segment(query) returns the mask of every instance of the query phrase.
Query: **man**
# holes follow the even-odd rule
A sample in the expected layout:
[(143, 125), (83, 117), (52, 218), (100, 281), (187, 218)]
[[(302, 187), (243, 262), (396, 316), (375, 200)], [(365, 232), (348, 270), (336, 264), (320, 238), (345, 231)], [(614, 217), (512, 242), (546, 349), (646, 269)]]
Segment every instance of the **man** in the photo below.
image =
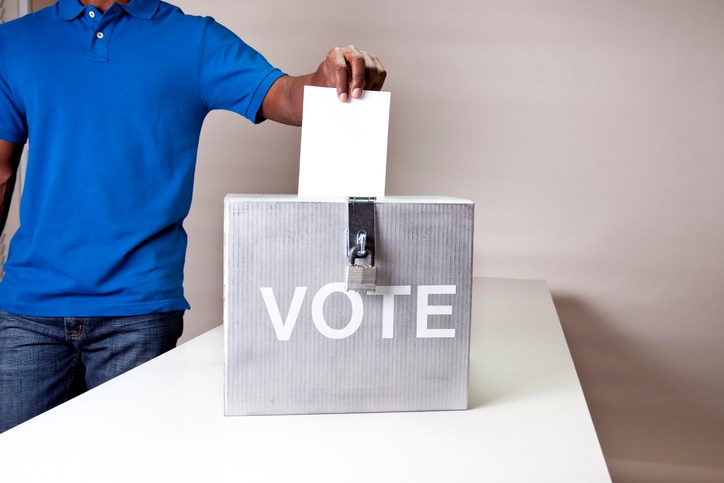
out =
[(31, 145), (21, 206), (21, 225), (12, 242), (0, 291), (0, 432), (68, 399), (79, 384), (91, 388), (174, 347), (181, 333), (183, 313), (188, 307), (181, 288), (187, 236), (181, 224), (189, 211), (199, 135), (204, 117), (212, 109), (228, 109), (259, 123), (265, 119), (300, 126), (303, 85), (336, 87), (341, 102), (360, 97), (363, 89), (380, 90), (386, 74), (377, 57), (351, 47), (332, 49), (314, 73), (298, 77), (287, 76), (213, 19), (188, 16), (172, 5), (152, 0), (61, 0), (55, 5), (0, 27), (0, 217), (4, 225), (22, 146), (29, 137)]

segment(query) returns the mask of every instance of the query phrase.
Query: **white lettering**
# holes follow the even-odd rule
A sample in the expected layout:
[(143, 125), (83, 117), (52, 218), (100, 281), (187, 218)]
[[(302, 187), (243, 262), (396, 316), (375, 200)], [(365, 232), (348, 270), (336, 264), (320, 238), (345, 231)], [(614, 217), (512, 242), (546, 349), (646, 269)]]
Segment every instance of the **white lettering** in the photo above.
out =
[(452, 306), (448, 305), (432, 306), (428, 304), (428, 296), (434, 294), (456, 294), (456, 286), (452, 285), (428, 286), (418, 286), (417, 307), (417, 338), (455, 338), (455, 329), (432, 329), (428, 327), (428, 317), (431, 315), (452, 315)]
[[(317, 330), (324, 336), (331, 339), (346, 339), (355, 333), (361, 325), (364, 315), (363, 297), (357, 291), (347, 291), (344, 283), (331, 283), (321, 287), (314, 297), (311, 308), (312, 320)], [(455, 328), (441, 329), (429, 328), (429, 317), (435, 315), (452, 315), (453, 305), (429, 305), (429, 295), (456, 295), (456, 285), (422, 285), (417, 288), (416, 338), (455, 338)], [(298, 318), (307, 292), (307, 287), (296, 287), (286, 317), (282, 320), (281, 312), (272, 287), (260, 287), (261, 294), (278, 340), (289, 341)], [(376, 292), (367, 295), (382, 295), (382, 339), (394, 339), (395, 295), (411, 295), (412, 288), (409, 284), (399, 286), (378, 286)], [(323, 311), (327, 298), (334, 293), (343, 293), (349, 300), (352, 308), (350, 320), (345, 327), (337, 329), (330, 326), (325, 319)]]
[(375, 292), (368, 292), (368, 295), (383, 295), (383, 339), (392, 339), (394, 335), (394, 297), (397, 295), (411, 295), (411, 286), (377, 286)]
[(307, 287), (296, 287), (290, 307), (284, 322), (282, 322), (282, 317), (272, 287), (259, 287), (263, 298), (278, 340), (283, 341), (288, 341), (297, 320), (307, 289)]
[[(360, 326), (363, 318), (364, 309), (362, 299), (359, 293), (346, 290), (346, 284), (342, 283), (330, 283), (321, 288), (314, 297), (312, 304), (312, 315), (313, 321), (316, 327), (321, 334), (331, 339), (343, 339), (348, 337), (355, 333)], [(323, 311), (324, 304), (326, 300), (331, 294), (337, 292), (345, 294), (350, 300), (352, 307), (352, 314), (349, 322), (343, 329), (334, 329), (327, 324), (324, 318)]]

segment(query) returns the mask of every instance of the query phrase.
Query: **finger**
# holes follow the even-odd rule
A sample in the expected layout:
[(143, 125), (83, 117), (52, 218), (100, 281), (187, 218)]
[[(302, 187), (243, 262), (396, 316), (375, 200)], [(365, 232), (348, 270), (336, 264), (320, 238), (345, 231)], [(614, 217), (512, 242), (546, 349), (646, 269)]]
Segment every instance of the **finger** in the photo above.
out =
[(384, 83), (386, 76), (386, 71), (379, 60), (374, 54), (363, 52), (365, 58), (366, 64), (365, 89), (370, 90), (375, 90), (377, 91), (381, 89)]
[(344, 56), (351, 70), (351, 94), (352, 98), (358, 99), (362, 96), (362, 92), (365, 86), (365, 75), (366, 67), (364, 55), (352, 45), (351, 45), (344, 49)]
[(377, 91), (381, 90), (383, 86), (386, 79), (387, 74), (386, 70), (381, 63), (378, 57), (372, 54), (370, 54), (371, 59), (374, 65), (375, 77), (370, 83), (368, 89)]
[(373, 86), (376, 80), (377, 74), (377, 67), (374, 62), (373, 55), (369, 53), (364, 51), (360, 51), (364, 57), (365, 65), (365, 82), (364, 86), (365, 90), (373, 90)]
[(348, 100), (349, 96), (348, 69), (344, 54), (341, 48), (333, 48), (328, 53), (326, 61), (329, 68), (334, 73), (336, 91), (340, 101), (345, 102)]

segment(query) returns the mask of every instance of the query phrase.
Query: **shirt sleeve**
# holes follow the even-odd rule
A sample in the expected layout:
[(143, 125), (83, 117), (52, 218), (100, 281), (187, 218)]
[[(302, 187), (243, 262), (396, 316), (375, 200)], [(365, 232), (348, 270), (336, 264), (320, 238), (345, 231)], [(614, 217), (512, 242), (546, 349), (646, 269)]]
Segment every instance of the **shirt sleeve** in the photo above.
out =
[(23, 144), (27, 139), (28, 135), (28, 131), (25, 114), (19, 106), (8, 84), (5, 79), (3, 66), (0, 63), (0, 139), (13, 143)]
[(203, 100), (209, 110), (222, 109), (235, 112), (255, 123), (265, 120), (257, 114), (262, 102), (272, 84), (284, 73), (270, 64), (263, 56), (245, 43), (235, 34), (208, 17), (204, 34), (199, 73), (200, 92)]

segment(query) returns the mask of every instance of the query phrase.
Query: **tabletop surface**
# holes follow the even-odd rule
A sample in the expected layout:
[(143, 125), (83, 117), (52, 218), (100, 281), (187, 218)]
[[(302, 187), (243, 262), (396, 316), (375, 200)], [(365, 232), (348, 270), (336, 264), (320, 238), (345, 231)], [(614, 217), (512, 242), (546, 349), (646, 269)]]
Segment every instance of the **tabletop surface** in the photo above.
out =
[(474, 279), (469, 409), (465, 411), (285, 416), (223, 417), (223, 333), (221, 325), (152, 361), (0, 435), (0, 482), (164, 481), (421, 482), (611, 482), (577, 375), (546, 283), (540, 280)]

